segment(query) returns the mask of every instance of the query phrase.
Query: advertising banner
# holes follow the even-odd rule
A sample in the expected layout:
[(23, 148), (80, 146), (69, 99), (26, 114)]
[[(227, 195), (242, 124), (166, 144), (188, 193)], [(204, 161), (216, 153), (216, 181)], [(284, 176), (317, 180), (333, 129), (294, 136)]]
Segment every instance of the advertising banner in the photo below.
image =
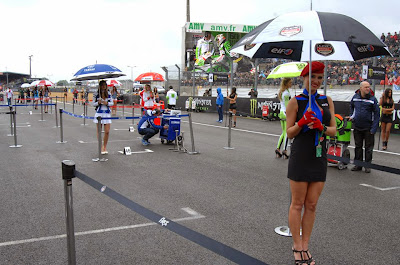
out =
[(385, 80), (386, 70), (384, 67), (375, 67), (364, 65), (363, 64), (362, 77), (364, 79), (368, 79), (381, 80)]
[(247, 33), (254, 29), (257, 26), (251, 25), (228, 24), (212, 23), (187, 22), (184, 28), (184, 52), (185, 58), (183, 59), (186, 71), (192, 71), (193, 69), (197, 72), (212, 73), (218, 73), (231, 72), (231, 68), (233, 64), (233, 72), (249, 72), (255, 67), (253, 61), (242, 55), (231, 52), (231, 47)]

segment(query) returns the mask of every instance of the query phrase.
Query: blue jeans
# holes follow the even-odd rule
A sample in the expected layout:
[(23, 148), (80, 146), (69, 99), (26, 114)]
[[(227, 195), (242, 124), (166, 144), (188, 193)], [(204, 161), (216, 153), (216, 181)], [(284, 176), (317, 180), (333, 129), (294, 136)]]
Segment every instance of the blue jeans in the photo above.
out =
[(144, 135), (143, 139), (147, 141), (152, 137), (158, 133), (159, 131), (158, 129), (152, 128), (143, 128), (145, 129), (140, 129), (138, 130), (139, 134)]
[(222, 110), (223, 106), (224, 105), (217, 105), (217, 109), (219, 117), (219, 121), (222, 121), (223, 119), (223, 108)]
[(12, 104), (11, 101), (12, 99), (11, 98), (7, 98), (8, 105), (10, 106)]

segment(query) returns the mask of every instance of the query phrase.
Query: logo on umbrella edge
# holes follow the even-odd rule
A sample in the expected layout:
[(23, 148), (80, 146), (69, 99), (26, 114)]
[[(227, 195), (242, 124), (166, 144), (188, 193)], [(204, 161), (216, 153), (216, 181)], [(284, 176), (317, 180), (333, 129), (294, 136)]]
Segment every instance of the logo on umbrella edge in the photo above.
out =
[(256, 44), (248, 44), (244, 45), (244, 50), (247, 51), (255, 47)]
[(317, 43), (315, 46), (315, 52), (320, 55), (325, 56), (329, 56), (335, 53), (334, 47), (331, 44), (327, 43)]
[(281, 29), (279, 34), (282, 36), (290, 37), (300, 33), (302, 32), (302, 26), (288, 26), (290, 27), (285, 27)]

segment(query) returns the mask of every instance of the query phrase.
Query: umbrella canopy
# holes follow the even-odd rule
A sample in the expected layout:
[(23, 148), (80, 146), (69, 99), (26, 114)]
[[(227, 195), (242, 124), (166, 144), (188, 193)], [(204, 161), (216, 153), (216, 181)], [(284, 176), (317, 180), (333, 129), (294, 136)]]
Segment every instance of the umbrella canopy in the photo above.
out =
[(139, 82), (144, 81), (164, 81), (164, 79), (162, 75), (158, 73), (153, 72), (149, 72), (141, 74), (134, 80)]
[(271, 72), (268, 76), (267, 79), (275, 78), (294, 77), (300, 76), (301, 73), (304, 68), (307, 64), (308, 63), (302, 62), (289, 62), (291, 63), (287, 63), (276, 66)]
[(54, 86), (54, 83), (50, 82), (52, 81), (46, 80), (38, 80), (34, 81), (29, 85), (33, 87), (34, 86)]
[(120, 86), (122, 85), (121, 82), (120, 82), (117, 80), (111, 79), (113, 80), (107, 80), (107, 85), (110, 86)]
[(27, 83), (23, 83), (21, 86), (21, 88), (26, 88), (31, 86), (31, 84)]
[(96, 80), (100, 79), (113, 78), (119, 77), (122, 76), (126, 76), (119, 69), (111, 65), (105, 64), (93, 64), (95, 65), (90, 65), (83, 68), (78, 71), (71, 80), (72, 81)]
[(310, 11), (305, 12), (299, 12), (289, 13), (279, 16), (260, 25), (252, 31), (244, 36), (234, 45), (231, 51), (245, 55), (252, 58), (280, 58), (297, 61), (318, 60), (343, 60), (352, 61), (372, 57), (384, 55), (392, 56), (385, 45), (366, 27), (352, 18), (341, 14), (324, 12)]

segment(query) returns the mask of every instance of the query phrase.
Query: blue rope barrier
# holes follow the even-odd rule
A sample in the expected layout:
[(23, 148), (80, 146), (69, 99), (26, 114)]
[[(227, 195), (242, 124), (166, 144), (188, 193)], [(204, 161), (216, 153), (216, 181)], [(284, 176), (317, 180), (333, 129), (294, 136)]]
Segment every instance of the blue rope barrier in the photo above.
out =
[(64, 110), (62, 110), (62, 112), (71, 116), (78, 118), (93, 119), (95, 119), (95, 117), (91, 117), (87, 116), (74, 114), (66, 111)]
[[(0, 105), (0, 107), (7, 107), (14, 106), (12, 107), (27, 106), (36, 106), (36, 104), (14, 104), (12, 105)], [(47, 106), (54, 105), (54, 106), (57, 104), (53, 103), (45, 103), (41, 104), (37, 104), (37, 106), (39, 106), (44, 105), (42, 106), (49, 105)]]
[[(102, 120), (117, 120), (128, 119), (126, 120), (133, 119), (140, 119), (143, 117), (139, 117), (134, 116), (130, 117), (107, 117), (103, 118), (102, 116)], [(148, 118), (168, 118), (185, 117), (189, 117), (189, 115), (188, 114), (185, 114), (181, 115), (173, 115), (155, 116), (151, 116)], [(96, 119), (95, 117), (91, 117), (87, 116), (74, 114), (70, 112), (63, 110), (62, 111), (62, 112), (74, 117), (81, 118), (92, 119)]]

